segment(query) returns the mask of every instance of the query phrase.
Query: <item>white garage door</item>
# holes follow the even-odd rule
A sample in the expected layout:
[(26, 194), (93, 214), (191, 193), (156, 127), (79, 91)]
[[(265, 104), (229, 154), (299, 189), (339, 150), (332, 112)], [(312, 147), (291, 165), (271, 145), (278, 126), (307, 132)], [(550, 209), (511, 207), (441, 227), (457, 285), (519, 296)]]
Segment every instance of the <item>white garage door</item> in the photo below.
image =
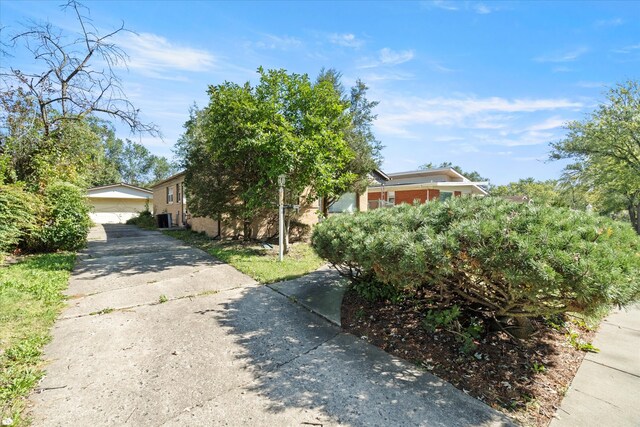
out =
[(95, 199), (90, 201), (93, 206), (93, 211), (90, 215), (92, 221), (99, 224), (112, 223), (124, 223), (129, 219), (137, 215), (145, 209), (145, 202), (141, 200), (111, 199)]

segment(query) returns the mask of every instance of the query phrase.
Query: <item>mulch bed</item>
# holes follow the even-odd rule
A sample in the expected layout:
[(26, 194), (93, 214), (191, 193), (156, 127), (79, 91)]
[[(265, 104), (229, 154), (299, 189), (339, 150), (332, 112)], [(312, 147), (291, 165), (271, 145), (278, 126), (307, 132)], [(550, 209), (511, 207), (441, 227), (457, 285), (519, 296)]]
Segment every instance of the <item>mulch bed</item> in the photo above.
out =
[(371, 303), (351, 290), (344, 297), (342, 308), (342, 327), (349, 332), (394, 355), (409, 361), (443, 379), (472, 396), (503, 412), (516, 421), (527, 426), (545, 426), (549, 424), (585, 355), (584, 351), (578, 350), (568, 341), (569, 330), (579, 333), (581, 340), (590, 343), (595, 333), (573, 323), (552, 327), (540, 320), (533, 322), (536, 331), (531, 338), (525, 341), (519, 340), (500, 330), (488, 332), (475, 342), (476, 347), (467, 354), (461, 351), (461, 344), (456, 334), (440, 329), (430, 332), (423, 326), (423, 320), (429, 308), (422, 298), (409, 298), (393, 303), (389, 301)]

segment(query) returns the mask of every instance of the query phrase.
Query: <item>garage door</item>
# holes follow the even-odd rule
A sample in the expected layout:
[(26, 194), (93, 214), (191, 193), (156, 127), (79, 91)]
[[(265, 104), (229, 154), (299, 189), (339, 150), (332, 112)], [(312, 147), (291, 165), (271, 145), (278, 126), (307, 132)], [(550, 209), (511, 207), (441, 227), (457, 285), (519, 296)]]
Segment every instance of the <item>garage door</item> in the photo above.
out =
[(129, 219), (137, 215), (145, 209), (145, 202), (140, 200), (102, 199), (95, 199), (90, 201), (93, 206), (93, 212), (89, 214), (94, 223), (102, 224), (109, 223), (124, 223)]

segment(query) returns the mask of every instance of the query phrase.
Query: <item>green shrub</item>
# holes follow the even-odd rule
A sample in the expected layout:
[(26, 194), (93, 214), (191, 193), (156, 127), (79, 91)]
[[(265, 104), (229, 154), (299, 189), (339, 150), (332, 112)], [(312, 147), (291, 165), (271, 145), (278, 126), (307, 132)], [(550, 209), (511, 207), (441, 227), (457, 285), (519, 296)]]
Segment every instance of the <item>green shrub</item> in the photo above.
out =
[(15, 249), (21, 241), (37, 227), (37, 214), (43, 209), (42, 201), (37, 195), (27, 192), (22, 185), (0, 185), (0, 254)]
[(156, 218), (155, 218), (148, 209), (139, 213), (139, 215), (131, 218), (126, 221), (126, 224), (140, 226), (138, 227), (149, 229), (153, 229), (157, 228)]
[(58, 182), (49, 185), (43, 192), (45, 208), (38, 221), (39, 225), (29, 236), (25, 242), (26, 250), (34, 252), (53, 252), (59, 250), (68, 250), (73, 251), (82, 248), (86, 243), (86, 239), (91, 223), (88, 213), (90, 209), (84, 193), (75, 185), (64, 182)]
[(628, 225), (579, 211), (516, 203), (494, 198), (454, 198), (447, 201), (375, 210), (367, 213), (332, 217), (317, 226), (312, 237), (312, 245), (319, 255), (329, 261), (342, 273), (357, 282), (365, 279), (370, 284), (386, 285), (404, 291), (427, 287), (447, 301), (456, 300), (460, 304), (492, 316), (521, 319), (569, 311), (591, 313), (611, 304), (626, 304), (640, 298), (640, 239)]

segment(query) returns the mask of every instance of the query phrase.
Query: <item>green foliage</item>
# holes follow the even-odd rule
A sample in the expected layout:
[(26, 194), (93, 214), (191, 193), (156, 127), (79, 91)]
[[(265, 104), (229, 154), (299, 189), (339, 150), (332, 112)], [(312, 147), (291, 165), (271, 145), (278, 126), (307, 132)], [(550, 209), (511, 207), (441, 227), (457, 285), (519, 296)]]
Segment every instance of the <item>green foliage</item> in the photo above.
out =
[(39, 225), (25, 240), (25, 248), (31, 252), (51, 252), (59, 250), (77, 250), (84, 247), (91, 222), (88, 214), (90, 209), (87, 203), (85, 195), (78, 187), (72, 184), (63, 182), (58, 182), (48, 186), (44, 191), (43, 196), (45, 207), (42, 217), (38, 219)]
[(542, 373), (546, 371), (546, 367), (541, 363), (533, 362), (531, 366), (531, 369), (533, 373)]
[(332, 217), (317, 226), (312, 237), (312, 245), (318, 254), (356, 282), (365, 280), (405, 291), (426, 288), (444, 299), (496, 317), (519, 318), (534, 317), (568, 311), (590, 313), (610, 304), (626, 304), (640, 298), (640, 240), (628, 225), (579, 211), (515, 203), (500, 199), (488, 198), (453, 198), (447, 201), (414, 206), (406, 205), (349, 216)]
[(30, 234), (37, 226), (37, 215), (42, 208), (42, 201), (37, 195), (27, 192), (22, 185), (0, 185), (0, 255), (5, 252), (15, 249), (24, 237)]
[(245, 224), (244, 237), (251, 238), (249, 225), (253, 219), (273, 210), (277, 202), (277, 183), (279, 175), (286, 175), (288, 202), (294, 204), (309, 202), (323, 196), (332, 197), (339, 196), (363, 177), (360, 170), (354, 171), (350, 166), (357, 157), (348, 138), (368, 141), (369, 136), (363, 134), (366, 124), (357, 132), (353, 129), (348, 100), (342, 99), (333, 79), (320, 79), (313, 84), (308, 76), (277, 70), (264, 71), (261, 67), (259, 83), (255, 86), (226, 83), (209, 88), (209, 104), (205, 109), (193, 111), (178, 149), (185, 162), (186, 172), (185, 182), (190, 192), (190, 210), (196, 215), (213, 217), (224, 216), (232, 220), (239, 220)]
[(570, 344), (577, 350), (588, 352), (598, 353), (600, 350), (588, 342), (586, 342), (581, 338), (579, 333), (573, 331), (569, 331), (568, 338)]
[(43, 374), (40, 368), (42, 348), (50, 339), (49, 331), (63, 306), (63, 298), (62, 291), (66, 288), (70, 272), (73, 267), (75, 255), (67, 253), (59, 253), (29, 257), (16, 264), (0, 267), (0, 419), (12, 418), (15, 425), (20, 425), (24, 421), (21, 415), (24, 409), (25, 398)]
[(461, 306), (453, 305), (452, 307), (439, 310), (428, 310), (422, 323), (424, 328), (430, 332), (434, 332), (440, 328), (450, 333), (454, 334), (456, 341), (461, 344), (460, 351), (466, 354), (470, 354), (478, 347), (475, 341), (479, 339), (484, 331), (484, 328), (477, 318), (473, 317), (469, 318), (466, 326), (463, 325), (462, 312)]
[(152, 215), (150, 211), (146, 210), (139, 213), (139, 215), (129, 219), (126, 222), (126, 224), (135, 225), (142, 228), (149, 229), (153, 229), (157, 228), (156, 218)]
[(527, 178), (505, 185), (493, 187), (490, 192), (491, 196), (503, 197), (512, 196), (525, 196), (532, 204), (559, 207), (570, 207), (584, 210), (589, 202), (582, 193), (578, 192), (572, 194), (570, 190), (574, 191), (574, 187), (564, 187), (556, 180), (537, 181), (533, 178)]
[(638, 234), (640, 234), (640, 122), (639, 118), (640, 104), (640, 84), (636, 81), (628, 81), (609, 90), (606, 103), (601, 104), (586, 120), (572, 122), (567, 125), (568, 133), (566, 138), (551, 145), (551, 159), (569, 159), (575, 162), (565, 167), (564, 182), (592, 193), (595, 200), (594, 206), (603, 213), (613, 213), (626, 209), (632, 224)]
[(455, 305), (448, 309), (438, 310), (428, 310), (422, 324), (428, 331), (432, 332), (439, 328), (451, 328), (461, 315), (461, 311), (459, 306)]

